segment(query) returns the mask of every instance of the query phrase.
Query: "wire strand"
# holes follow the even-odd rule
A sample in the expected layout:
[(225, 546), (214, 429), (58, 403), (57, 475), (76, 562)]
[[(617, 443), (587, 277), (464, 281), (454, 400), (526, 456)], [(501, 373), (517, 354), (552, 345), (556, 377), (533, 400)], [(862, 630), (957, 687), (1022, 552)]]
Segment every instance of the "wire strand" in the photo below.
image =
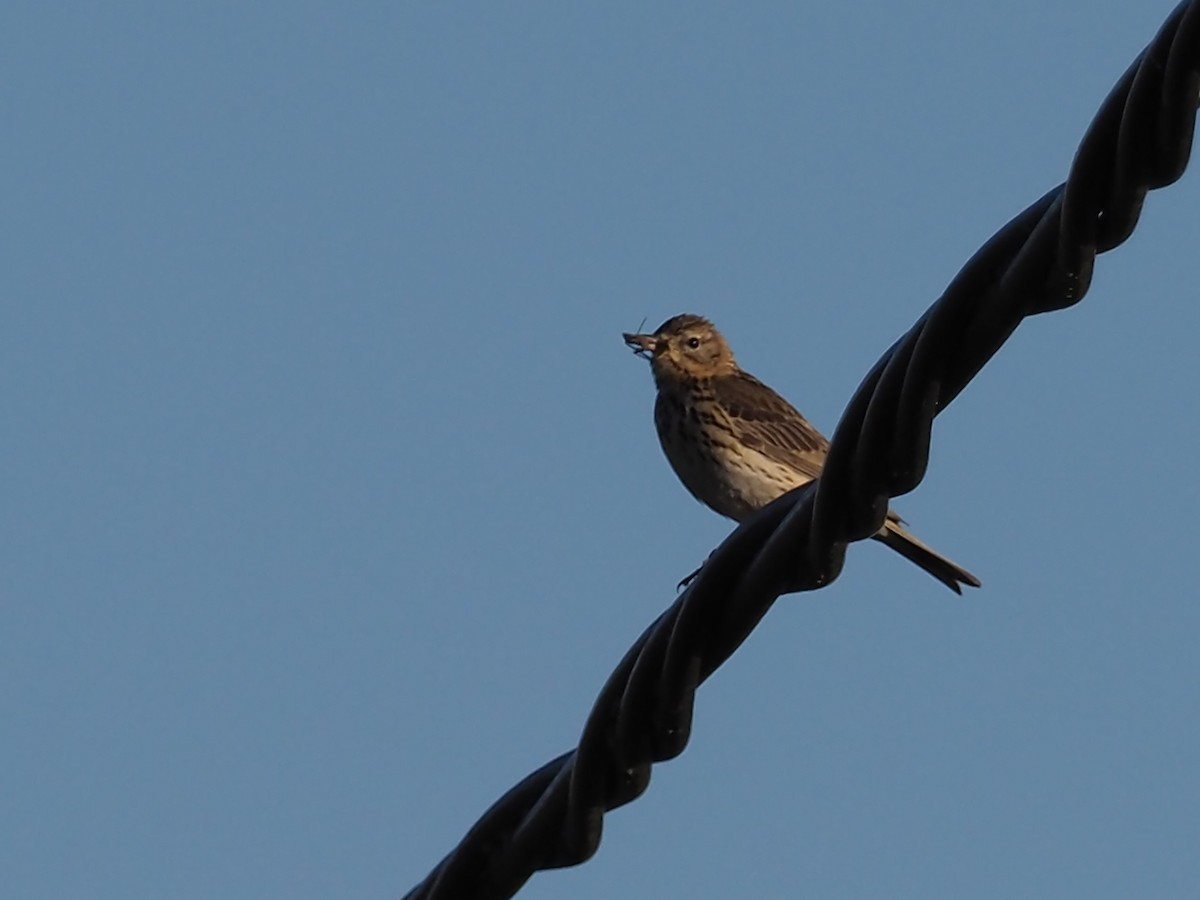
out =
[(1063, 309), (1081, 301), (1089, 287), (1096, 255), (1124, 243), (1137, 225), (1146, 193), (1179, 180), (1190, 156), (1200, 89), (1200, 0), (1184, 0), (1117, 83), (1090, 124), (1065, 181), (1018, 214), (976, 252), (927, 312), (876, 364), (853, 395), (835, 431), (821, 478), (777, 499), (726, 537), (684, 592), (636, 641), (607, 681), (591, 711), (577, 747), (536, 770), (498, 799), (429, 875), (406, 895), (406, 900), (512, 897), (535, 871), (581, 864), (595, 853), (601, 838), (604, 813), (638, 798), (648, 786), (652, 764), (681, 754), (690, 736), (696, 689), (735, 651), (782, 594), (824, 588), (841, 573), (847, 543), (869, 537), (882, 525), (889, 499), (917, 487), (926, 472), (933, 417), (947, 407), (1028, 316)]

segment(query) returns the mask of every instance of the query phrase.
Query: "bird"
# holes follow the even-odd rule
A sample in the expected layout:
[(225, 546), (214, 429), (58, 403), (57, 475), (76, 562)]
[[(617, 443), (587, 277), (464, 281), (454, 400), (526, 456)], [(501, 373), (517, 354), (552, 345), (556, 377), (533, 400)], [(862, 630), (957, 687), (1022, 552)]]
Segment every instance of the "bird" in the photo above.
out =
[[(829, 441), (782, 396), (739, 366), (726, 339), (708, 319), (694, 314), (680, 314), (669, 319), (652, 333), (623, 333), (624, 343), (649, 361), (657, 392), (653, 416), (661, 446), (675, 474), (697, 500), (722, 515), (740, 523), (776, 498), (819, 477), (828, 451)], [(884, 525), (873, 537), (960, 595), (962, 585), (981, 587), (980, 579), (936, 551), (908, 531), (899, 515), (889, 508)]]

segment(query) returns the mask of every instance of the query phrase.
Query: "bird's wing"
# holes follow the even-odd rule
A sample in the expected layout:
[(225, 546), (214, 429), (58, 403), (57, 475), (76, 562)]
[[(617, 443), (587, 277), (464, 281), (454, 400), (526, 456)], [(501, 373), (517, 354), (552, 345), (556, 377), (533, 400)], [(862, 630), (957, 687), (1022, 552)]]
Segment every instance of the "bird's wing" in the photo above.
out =
[(747, 373), (740, 372), (715, 378), (710, 381), (716, 399), (729, 418), (729, 423), (739, 441), (774, 461), (815, 478), (819, 475), (828, 447), (828, 440), (789, 403), (770, 388)]

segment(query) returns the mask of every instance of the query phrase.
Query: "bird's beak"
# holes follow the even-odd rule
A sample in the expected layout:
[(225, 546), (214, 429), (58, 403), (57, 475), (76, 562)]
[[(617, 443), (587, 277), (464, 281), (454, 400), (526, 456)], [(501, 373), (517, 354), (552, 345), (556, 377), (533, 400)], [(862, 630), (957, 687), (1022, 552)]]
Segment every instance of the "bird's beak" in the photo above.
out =
[(654, 335), (646, 334), (637, 334), (623, 333), (623, 338), (625, 343), (634, 350), (635, 354), (648, 359), (652, 357), (656, 351), (659, 345), (659, 340)]

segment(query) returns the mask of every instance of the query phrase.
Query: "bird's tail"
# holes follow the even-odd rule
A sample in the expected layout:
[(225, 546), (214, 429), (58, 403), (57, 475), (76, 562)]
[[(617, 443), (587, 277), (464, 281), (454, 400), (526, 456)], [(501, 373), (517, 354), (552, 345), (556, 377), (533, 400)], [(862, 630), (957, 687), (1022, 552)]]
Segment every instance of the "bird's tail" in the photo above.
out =
[(889, 517), (884, 527), (874, 538), (884, 544), (922, 569), (960, 595), (962, 584), (978, 588), (982, 584), (977, 577), (934, 550), (905, 529), (900, 522)]

